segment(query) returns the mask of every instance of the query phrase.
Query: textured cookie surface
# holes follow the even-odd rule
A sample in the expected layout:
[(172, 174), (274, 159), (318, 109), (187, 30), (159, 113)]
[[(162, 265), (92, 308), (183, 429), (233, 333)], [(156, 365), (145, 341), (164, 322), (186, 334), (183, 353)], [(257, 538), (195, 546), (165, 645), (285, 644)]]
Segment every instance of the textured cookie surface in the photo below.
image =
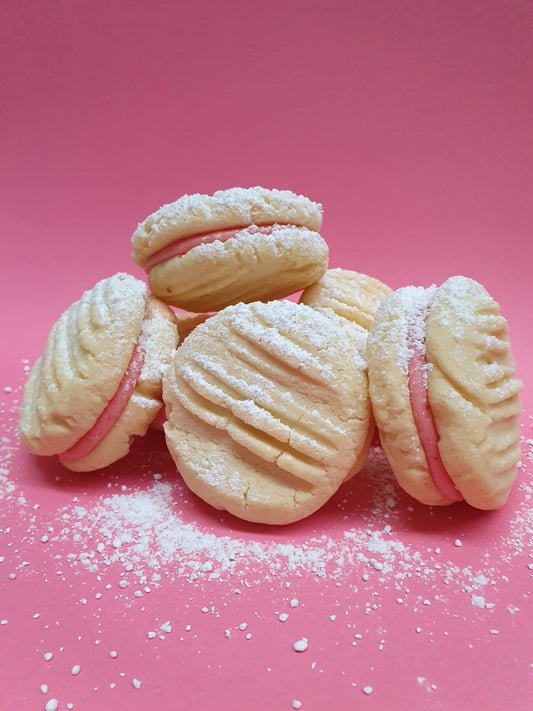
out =
[(347, 476), (364, 463), (371, 424), (365, 365), (357, 351), (357, 342), (349, 343), (349, 330), (344, 332), (322, 315), (303, 305), (282, 301), (233, 305), (195, 328), (178, 350), (165, 376), (163, 394), (168, 418), (165, 427), (167, 444), (180, 472), (191, 489), (211, 505), (252, 521), (277, 524), (290, 523), (310, 514), (328, 500)]
[(32, 369), (24, 392), (19, 421), (19, 430), (23, 443), (32, 453), (46, 455), (64, 452), (91, 428), (119, 385), (129, 362), (142, 325), (147, 296), (145, 283), (127, 274), (117, 274), (99, 282), (66, 310), (52, 327), (43, 353)]
[[(510, 350), (507, 322), (500, 314), (498, 305), (478, 283), (465, 277), (451, 277), (440, 288), (405, 287), (388, 296), (378, 311), (370, 331), (367, 347), (370, 396), (382, 443), (392, 468), (402, 488), (423, 503), (442, 504), (451, 503), (439, 491), (433, 481), (412, 413), (408, 382), (408, 364), (414, 348), (422, 347), (426, 357), (428, 397), (438, 436), (438, 447), (442, 461), (450, 477), (468, 503), (482, 509), (497, 508), (505, 502), (516, 476), (516, 466), (520, 457), (519, 440), (519, 423), (521, 382), (517, 380)], [(427, 314), (417, 341), (408, 343), (408, 331), (422, 311)]]
[[(184, 310), (195, 312), (217, 311), (231, 304), (261, 300), (265, 301), (283, 297), (298, 291), (318, 280), (327, 269), (328, 247), (318, 231), (321, 225), (322, 209), (319, 204), (289, 191), (271, 190), (256, 188), (235, 188), (209, 195), (186, 195), (174, 203), (164, 206), (139, 225), (132, 238), (133, 260), (148, 271), (151, 292), (167, 303)], [(197, 244), (181, 253), (165, 251), (193, 236), (217, 233), (231, 229), (231, 237)], [(166, 258), (152, 260), (164, 248)]]
[(151, 291), (167, 303), (186, 310), (200, 312), (217, 311), (229, 305), (257, 300), (266, 301), (284, 297), (301, 289), (319, 279), (327, 268), (328, 248), (321, 236), (304, 228), (276, 226), (270, 235), (259, 235), (250, 230), (242, 230), (237, 238), (196, 247), (180, 257), (175, 257), (153, 268), (148, 275)]
[(124, 410), (104, 436), (91, 451), (72, 461), (61, 461), (72, 470), (85, 471), (103, 467), (127, 453), (132, 436), (144, 433), (161, 406), (162, 375), (177, 345), (177, 330), (174, 316), (170, 308), (155, 298), (147, 296), (145, 284), (129, 275), (119, 273), (98, 283), (67, 309), (52, 327), (43, 353), (32, 369), (25, 388), (19, 418), (19, 431), (23, 444), (34, 454), (43, 455), (64, 454), (90, 432), (115, 395), (127, 370), (136, 345), (141, 344), (143, 353), (142, 368)]
[(217, 191), (212, 195), (196, 194), (183, 196), (176, 201), (163, 206), (139, 224), (132, 237), (132, 259), (143, 268), (148, 257), (173, 241), (204, 232), (257, 225), (274, 224), (289, 224), (302, 226), (316, 232), (320, 230), (322, 219), (322, 208), (320, 204), (287, 190), (266, 189), (261, 187), (235, 188)]
[(171, 309), (153, 296), (149, 296), (146, 305), (145, 314), (138, 340), (142, 347), (144, 355), (143, 365), (127, 404), (117, 421), (98, 444), (85, 456), (74, 461), (63, 461), (60, 454), (60, 459), (65, 466), (74, 471), (90, 471), (104, 467), (128, 454), (133, 437), (144, 435), (162, 408), (162, 379), (178, 344), (178, 335), (175, 317)]
[(440, 440), (439, 446), (443, 463), (467, 502), (481, 509), (496, 508), (504, 504), (517, 474), (517, 464), (521, 455), (519, 443), (519, 416), (521, 409), (519, 395), (523, 384), (516, 378), (514, 361), (511, 354), (507, 322), (500, 313), (498, 305), (480, 284), (464, 277), (451, 277), (439, 288), (429, 311), (426, 326), (426, 357), (431, 366), (428, 375), (428, 394)]
[(354, 271), (338, 268), (328, 269), (318, 282), (306, 288), (300, 298), (300, 302), (307, 304), (318, 310), (330, 309), (339, 315), (357, 324), (365, 329), (369, 329), (379, 305), (382, 301), (391, 291), (389, 287), (377, 279)]

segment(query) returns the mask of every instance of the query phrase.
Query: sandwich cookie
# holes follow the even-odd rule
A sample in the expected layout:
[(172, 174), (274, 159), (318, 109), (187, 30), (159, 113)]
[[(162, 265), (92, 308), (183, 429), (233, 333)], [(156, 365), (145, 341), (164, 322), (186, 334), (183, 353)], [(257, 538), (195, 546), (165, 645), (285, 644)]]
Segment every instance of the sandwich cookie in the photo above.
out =
[(164, 427), (168, 447), (180, 473), (191, 490), (215, 508), (225, 510), (245, 520), (270, 524), (287, 524), (308, 516), (324, 504), (347, 478), (359, 471), (366, 461), (373, 431), (365, 363), (358, 352), (358, 343), (350, 324), (345, 328), (305, 305), (282, 300), (230, 306), (196, 327), (177, 350), (163, 381), (163, 394), (167, 417)]
[(369, 333), (367, 351), (370, 396), (380, 439), (392, 469), (401, 487), (423, 504), (444, 505), (463, 500), (480, 509), (495, 509), (505, 504), (517, 474), (517, 464), (520, 458), (519, 436), (520, 392), (524, 386), (515, 376), (515, 367), (511, 353), (507, 323), (500, 313), (499, 306), (478, 282), (462, 276), (449, 277), (440, 287), (404, 287), (387, 296), (377, 311)]
[(50, 331), (44, 351), (33, 367), (25, 387), (19, 417), (19, 433), (23, 444), (33, 454), (46, 456), (57, 455), (64, 465), (73, 471), (88, 471), (105, 467), (128, 453), (133, 436), (144, 434), (162, 406), (162, 376), (177, 346), (177, 328), (172, 310), (153, 296), (148, 296), (145, 283), (128, 274), (120, 273), (100, 281), (65, 311)]
[(301, 290), (318, 280), (327, 269), (328, 247), (319, 233), (322, 220), (322, 206), (290, 191), (255, 187), (251, 188), (235, 188), (216, 192), (213, 196), (203, 194), (185, 195), (175, 202), (162, 207), (139, 224), (132, 237), (132, 259), (147, 272), (152, 293), (173, 306), (192, 312), (211, 312), (239, 302), (266, 301), (284, 297)]

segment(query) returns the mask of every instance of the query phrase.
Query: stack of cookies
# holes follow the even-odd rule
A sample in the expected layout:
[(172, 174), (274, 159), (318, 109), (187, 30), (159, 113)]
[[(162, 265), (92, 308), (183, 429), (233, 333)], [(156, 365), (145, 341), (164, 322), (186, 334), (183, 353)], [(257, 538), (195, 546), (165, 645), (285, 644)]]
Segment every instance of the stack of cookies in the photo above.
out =
[(291, 191), (233, 188), (210, 195), (186, 195), (149, 216), (132, 235), (133, 261), (147, 273), (148, 284), (124, 272), (102, 280), (68, 309), (52, 327), (44, 352), (32, 370), (25, 388), (19, 422), (21, 441), (33, 455), (57, 455), (65, 466), (78, 472), (103, 468), (127, 454), (132, 438), (160, 424), (179, 472), (192, 491), (213, 506), (255, 523), (288, 524), (312, 514), (364, 466), (376, 429), (399, 485), (421, 502), (437, 506), (463, 500), (485, 510), (504, 504), (517, 473), (521, 382), (516, 379), (506, 323), (496, 303), (479, 283), (465, 277), (451, 277), (439, 288), (406, 287), (394, 291), (373, 277), (340, 268), (328, 269), (328, 246), (320, 234), (323, 206)]

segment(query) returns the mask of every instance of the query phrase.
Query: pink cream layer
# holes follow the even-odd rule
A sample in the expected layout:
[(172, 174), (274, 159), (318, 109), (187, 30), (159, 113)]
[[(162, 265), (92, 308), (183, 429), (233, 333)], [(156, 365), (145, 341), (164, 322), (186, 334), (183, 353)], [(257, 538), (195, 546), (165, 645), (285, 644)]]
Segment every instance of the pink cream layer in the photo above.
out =
[(96, 421), (92, 428), (71, 447), (59, 456), (64, 461), (76, 461), (88, 455), (105, 437), (116, 423), (124, 410), (131, 396), (143, 367), (145, 354), (144, 348), (138, 339), (129, 363), (116, 392)]
[(209, 244), (216, 241), (223, 242), (236, 237), (240, 231), (245, 230), (250, 234), (262, 234), (266, 235), (271, 234), (274, 226), (270, 225), (257, 226), (251, 225), (209, 232), (193, 235), (176, 240), (150, 255), (145, 264), (144, 268), (147, 273), (154, 267), (174, 257), (183, 255), (195, 247), (204, 244)]
[[(412, 412), (417, 429), (426, 457), (430, 474), (436, 487), (442, 496), (452, 501), (462, 501), (463, 497), (455, 486), (442, 461), (438, 446), (438, 435), (428, 396), (427, 383), (427, 363), (425, 355), (425, 344), (416, 343), (416, 334), (420, 332), (420, 326), (415, 319), (425, 319), (428, 310), (424, 312), (420, 311), (410, 325), (408, 331), (408, 342), (411, 347), (413, 346), (408, 368), (408, 383)], [(416, 347), (423, 344), (424, 348)]]

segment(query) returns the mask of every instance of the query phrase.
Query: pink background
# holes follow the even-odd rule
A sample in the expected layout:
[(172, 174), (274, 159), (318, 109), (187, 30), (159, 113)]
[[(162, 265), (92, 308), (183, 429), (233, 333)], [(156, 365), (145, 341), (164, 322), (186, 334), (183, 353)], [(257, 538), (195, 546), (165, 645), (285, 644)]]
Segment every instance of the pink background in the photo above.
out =
[[(129, 258), (131, 233), (149, 213), (183, 194), (250, 185), (292, 189), (324, 204), (323, 235), (330, 245), (330, 263), (374, 275), (392, 286), (439, 283), (452, 274), (464, 274), (482, 282), (500, 304), (510, 327), (518, 373), (526, 385), (523, 400), (524, 467), (508, 507), (494, 515), (482, 515), (462, 507), (431, 513), (417, 506), (394, 521), (414, 545), (447, 548), (460, 566), (478, 564), (487, 548), (495, 557), (499, 541), (520, 510), (526, 517), (531, 464), (526, 441), (532, 437), (531, 362), (532, 184), (532, 4), (524, 1), (338, 0), (231, 1), (5, 0), (0, 4), (1, 92), (0, 228), (3, 248), (1, 389), (7, 478), (51, 518), (76, 495), (99, 499), (108, 477), (143, 487), (150, 479), (145, 466), (137, 483), (135, 458), (88, 480), (72, 477), (52, 463), (37, 463), (18, 449), (13, 423), (24, 377), (23, 358), (33, 363), (43, 348), (49, 328), (65, 308), (101, 278), (120, 270), (143, 276)], [(297, 698), (305, 709), (522, 709), (532, 700), (531, 539), (509, 558), (504, 585), (501, 556), (490, 561), (498, 574), (491, 608), (478, 609), (461, 590), (430, 615), (428, 635), (415, 634), (416, 614), (397, 604), (394, 587), (367, 580), (364, 600), (347, 591), (362, 580), (318, 581), (294, 575), (235, 594), (236, 580), (190, 584), (177, 576), (144, 599), (142, 611), (126, 597), (109, 597), (107, 604), (80, 609), (79, 597), (93, 598), (103, 584), (95, 574), (70, 565), (61, 546), (38, 547), (15, 501), (0, 503), (0, 619), (1, 708), (42, 708), (52, 696), (76, 709), (112, 708), (289, 709)], [(227, 531), (262, 540), (283, 540), (284, 531), (268, 532), (214, 516), (199, 503), (188, 501), (186, 515), (224, 536)], [(301, 542), (320, 531), (343, 532), (334, 521), (338, 502), (287, 534)], [(174, 634), (147, 647), (144, 619), (174, 619)], [(349, 514), (377, 527), (364, 483), (352, 492), (362, 501)], [(300, 616), (292, 629), (275, 619), (292, 595), (305, 601), (285, 624)], [(228, 641), (222, 631), (246, 619), (254, 635), (248, 640), (236, 631)], [(120, 651), (117, 661), (97, 654), (96, 636)], [(162, 443), (154, 435), (138, 449), (141, 463)], [(311, 646), (299, 655), (290, 645), (306, 629)], [(437, 596), (444, 591), (418, 579), (419, 595)], [(197, 632), (181, 641), (177, 628), (191, 620)], [(365, 601), (379, 598), (379, 615), (365, 615)], [(350, 641), (357, 625), (365, 632), (355, 655)], [(158, 450), (165, 477), (177, 477), (162, 452)], [(398, 510), (414, 505), (396, 491)], [(42, 653), (52, 647), (58, 651), (47, 665)], [(218, 623), (200, 608), (219, 609)], [(463, 535), (469, 543), (459, 550), (452, 542)], [(69, 673), (72, 664), (83, 665), (78, 677)], [(328, 618), (335, 609), (343, 631)], [(119, 661), (124, 680), (109, 665)], [(64, 570), (52, 572), (59, 555)], [(129, 681), (143, 677), (140, 690)]]

